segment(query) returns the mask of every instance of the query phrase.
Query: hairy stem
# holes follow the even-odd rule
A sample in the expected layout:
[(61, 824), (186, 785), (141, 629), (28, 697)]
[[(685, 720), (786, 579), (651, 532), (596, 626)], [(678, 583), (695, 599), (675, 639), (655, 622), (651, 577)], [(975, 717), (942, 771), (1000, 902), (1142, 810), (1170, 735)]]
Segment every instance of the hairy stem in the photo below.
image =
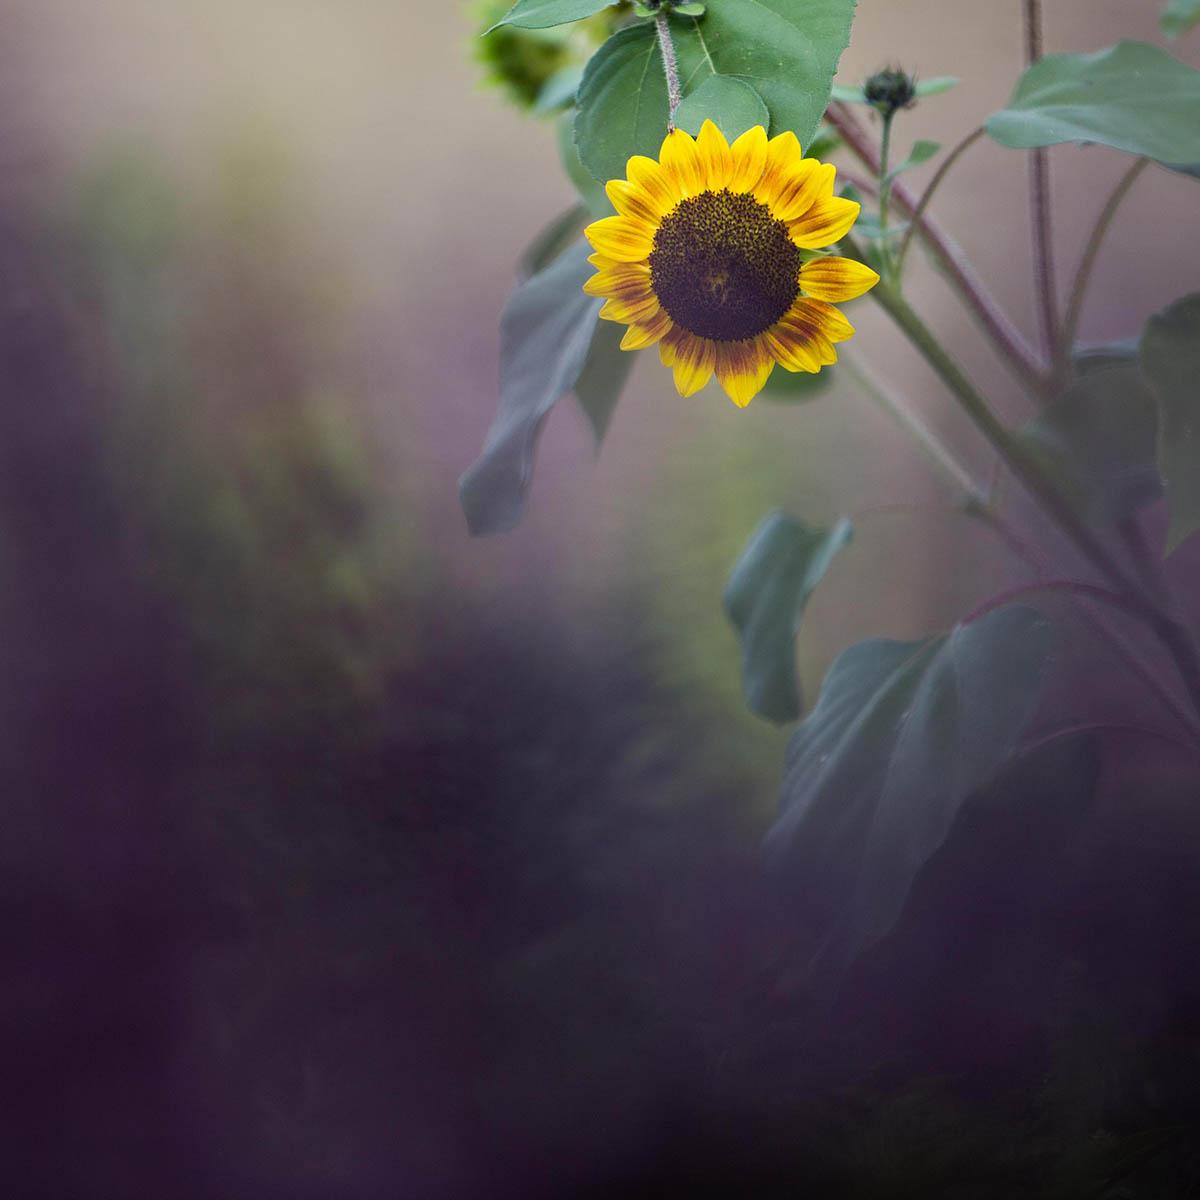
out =
[(915, 232), (922, 222), (934, 195), (951, 169), (963, 154), (984, 135), (985, 131), (981, 125), (970, 133), (957, 144), (941, 164), (921, 196), (912, 214), (911, 222), (903, 237), (896, 259), (895, 269), (898, 276), (902, 272), (905, 260)]
[(677, 59), (666, 13), (660, 10), (655, 14), (655, 25), (666, 79), (669, 106), (668, 121), (668, 131), (673, 132), (675, 128), (675, 116), (682, 99)]
[[(937, 222), (925, 214), (915, 225), (932, 256), (998, 350), (1004, 362), (1010, 366), (1028, 389), (1039, 396), (1045, 393), (1045, 382), (1042, 365), (1024, 337), (986, 290), (970, 266), (964, 254)], [(878, 173), (879, 159), (868, 133), (842, 104), (833, 104), (827, 111), (827, 118), (841, 136), (848, 148), (871, 170)], [(905, 186), (897, 180), (892, 189), (892, 196), (897, 206), (910, 216), (916, 213), (917, 201)]]
[(1060, 377), (1064, 374), (1077, 337), (1079, 324), (1090, 281), (1105, 237), (1124, 199), (1150, 160), (1142, 157), (1124, 173), (1105, 204), (1088, 239), (1071, 291), (1065, 317), (1059, 337), (1056, 361)]
[(879, 180), (879, 217), (881, 237), (880, 242), (880, 251), (885, 277), (892, 278), (892, 259), (888, 234), (889, 204), (893, 181), (889, 178), (891, 138), (895, 112), (889, 109), (882, 116), (882, 129), (880, 145)]
[[(1049, 164), (1047, 149), (1041, 148), (1033, 151), (1030, 161), (1029, 178), (1030, 213), (1033, 239), (1034, 275), (1039, 333), (1044, 353), (1053, 359), (1058, 342), (1057, 289), (1053, 245)], [(1026, 65), (1031, 66), (1042, 58), (1042, 0), (1024, 0), (1025, 48)]]

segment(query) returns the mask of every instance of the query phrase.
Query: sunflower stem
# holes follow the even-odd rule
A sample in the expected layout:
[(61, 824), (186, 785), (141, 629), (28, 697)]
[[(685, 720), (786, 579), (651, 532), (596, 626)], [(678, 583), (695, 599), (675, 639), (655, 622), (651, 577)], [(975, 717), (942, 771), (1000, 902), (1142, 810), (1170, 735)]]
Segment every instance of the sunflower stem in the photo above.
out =
[[(1029, 174), (1029, 198), (1033, 245), (1034, 273), (1039, 331), (1044, 353), (1053, 360), (1058, 346), (1057, 287), (1053, 245), (1050, 175), (1048, 153), (1044, 147), (1032, 151)], [(1043, 57), (1042, 0), (1024, 0), (1025, 58), (1027, 67), (1034, 65)]]
[[(1007, 364), (1031, 393), (1039, 398), (1045, 395), (1047, 383), (1043, 366), (1032, 348), (1004, 311), (987, 292), (960, 248), (933, 218), (925, 214), (913, 224), (932, 256)], [(873, 172), (878, 172), (878, 158), (868, 133), (842, 104), (834, 103), (827, 109), (826, 117), (851, 151)], [(891, 195), (898, 207), (911, 217), (917, 210), (917, 200), (901, 182), (895, 181)]]
[[(1172, 657), (1195, 711), (1200, 715), (1200, 657), (1188, 628), (1176, 616), (1163, 612), (1142, 581), (1114, 557), (1021, 442), (1013, 437), (992, 411), (988, 403), (955, 360), (896, 288), (882, 280), (871, 293), (955, 396), (963, 410), (1004, 461), (1008, 468), (1087, 561), (1133, 603)], [(857, 257), (863, 257), (851, 238), (842, 243)]]
[(674, 132), (676, 112), (682, 100), (682, 96), (677, 59), (666, 13), (660, 9), (655, 13), (655, 26), (662, 59), (668, 94), (668, 132)]
[(880, 145), (879, 178), (879, 194), (880, 254), (884, 277), (893, 281), (893, 263), (890, 251), (888, 222), (892, 180), (890, 173), (890, 161), (891, 139), (895, 110), (887, 109), (882, 114), (882, 129)]
[(1083, 306), (1101, 246), (1122, 202), (1150, 160), (1141, 157), (1123, 174), (1101, 212), (1087, 242), (1073, 283), (1065, 316), (1059, 336), (1056, 358), (1056, 368), (1060, 381), (1066, 374), (1077, 335)]
[(952, 168), (963, 154), (986, 133), (984, 127), (980, 126), (965, 137), (959, 142), (941, 164), (921, 196), (912, 214), (911, 222), (902, 239), (896, 258), (896, 274), (902, 273), (905, 260), (915, 233), (922, 223), (934, 195)]

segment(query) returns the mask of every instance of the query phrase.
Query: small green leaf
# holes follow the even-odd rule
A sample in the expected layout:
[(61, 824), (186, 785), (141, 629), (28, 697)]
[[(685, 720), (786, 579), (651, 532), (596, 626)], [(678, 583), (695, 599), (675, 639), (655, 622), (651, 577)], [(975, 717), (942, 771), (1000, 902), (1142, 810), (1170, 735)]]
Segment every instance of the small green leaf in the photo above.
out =
[(518, 0), (507, 14), (486, 32), (505, 26), (533, 29), (547, 28), (584, 19), (613, 4), (616, 0)]
[(841, 146), (841, 137), (832, 127), (826, 124), (820, 124), (810, 144), (804, 147), (804, 153), (809, 157), (825, 160)]
[[(672, 16), (671, 23), (684, 89), (691, 93), (709, 76), (735, 76), (753, 87), (766, 105), (772, 130), (793, 130), (803, 146), (809, 145), (826, 109), (834, 70), (848, 40), (855, 0), (723, 0), (709, 8), (703, 20)], [(616, 32), (589, 61), (577, 98), (576, 138), (584, 165), (599, 180), (623, 177), (628, 157), (638, 153), (656, 157), (666, 132), (668, 107), (665, 81), (654, 27), (642, 23)]]
[(533, 107), (535, 113), (541, 115), (548, 114), (573, 103), (583, 72), (582, 66), (573, 63), (555, 72), (544, 84)]
[(835, 977), (865, 945), (886, 933), (900, 913), (913, 879), (945, 839), (964, 801), (997, 773), (1016, 746), (1035, 711), (1051, 644), (1051, 627), (1041, 615), (1026, 607), (1001, 608), (943, 635), (912, 643), (875, 639), (852, 647), (837, 658), (825, 678), (816, 707), (798, 728), (789, 745), (781, 814), (769, 834), (767, 848), (778, 870), (785, 871), (804, 920), (823, 935), (817, 960)]
[(1177, 37), (1187, 32), (1200, 22), (1200, 0), (1170, 0), (1160, 20), (1160, 25), (1164, 34), (1172, 38)]
[(1200, 346), (1200, 294), (1193, 294), (1177, 302), (1148, 321), (1141, 343), (1141, 359), (1144, 372), (1159, 402), (1158, 462), (1167, 497), (1170, 516), (1166, 553), (1170, 553), (1200, 527)]
[(1097, 143), (1169, 165), (1200, 163), (1200, 73), (1151, 45), (1127, 41), (1093, 54), (1059, 54), (1042, 59), (1023, 73), (1008, 107), (989, 118), (986, 131), (1000, 144), (1021, 150), (1065, 143)]
[(1017, 434), (1088, 520), (1095, 523), (1113, 522), (1131, 514), (1162, 495), (1154, 454), (1157, 420), (1155, 401), (1140, 368), (1136, 345), (1120, 343), (1084, 351), (1075, 358), (1076, 377), (1070, 388)]
[(917, 97), (925, 97), (943, 93), (957, 86), (960, 81), (957, 77), (944, 76), (927, 79), (918, 79), (915, 84), (915, 93)]
[(531, 478), (536, 445), (544, 420), (556, 403), (577, 384), (591, 348), (601, 302), (581, 290), (593, 268), (586, 262), (591, 248), (581, 241), (541, 272), (519, 285), (508, 301), (501, 319), (500, 400), (498, 410), (478, 461), (460, 478), (460, 498), (472, 535), (507, 531), (519, 523)]
[(911, 169), (927, 162), (941, 150), (941, 143), (925, 140), (919, 140), (914, 145), (908, 157), (889, 172), (888, 179), (893, 179), (899, 175)]
[(583, 204), (575, 204), (562, 212), (538, 232), (517, 261), (518, 282), (523, 281), (543, 270), (572, 242), (590, 215)]
[(625, 332), (625, 325), (601, 319), (597, 324), (585, 364), (574, 389), (576, 397), (590, 425), (597, 451), (605, 437), (615, 408), (632, 368), (635, 355), (620, 348), (620, 343)]
[(754, 126), (768, 127), (770, 119), (765, 103), (755, 90), (743, 80), (728, 76), (711, 75), (683, 100), (676, 113), (676, 125), (697, 136), (705, 119), (711, 119), (730, 141)]
[(795, 640), (807, 602), (837, 553), (852, 540), (851, 522), (842, 519), (832, 529), (810, 528), (783, 513), (775, 512), (764, 519), (743, 551), (724, 592), (724, 610), (741, 637), (743, 657), (743, 683), (747, 704), (754, 713), (776, 722), (794, 721), (801, 713), (801, 701), (796, 677)]
[(830, 100), (845, 103), (868, 104), (862, 85), (853, 86), (849, 85), (834, 84), (831, 89)]
[(673, 4), (671, 12), (683, 16), (698, 17), (703, 16), (706, 11), (706, 5), (695, 0), (689, 0), (689, 2)]

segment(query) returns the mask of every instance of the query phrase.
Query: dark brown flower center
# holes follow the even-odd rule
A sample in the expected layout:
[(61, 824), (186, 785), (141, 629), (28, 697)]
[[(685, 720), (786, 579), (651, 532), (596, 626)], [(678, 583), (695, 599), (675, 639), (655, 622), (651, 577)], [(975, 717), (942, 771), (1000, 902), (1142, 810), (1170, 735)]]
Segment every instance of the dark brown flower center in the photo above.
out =
[(673, 322), (696, 335), (720, 341), (743, 341), (767, 330), (786, 313), (799, 293), (798, 278), (802, 260), (800, 250), (791, 242), (786, 224), (773, 217), (768, 207), (747, 193), (707, 192), (681, 201), (660, 223), (649, 260), (653, 290)]

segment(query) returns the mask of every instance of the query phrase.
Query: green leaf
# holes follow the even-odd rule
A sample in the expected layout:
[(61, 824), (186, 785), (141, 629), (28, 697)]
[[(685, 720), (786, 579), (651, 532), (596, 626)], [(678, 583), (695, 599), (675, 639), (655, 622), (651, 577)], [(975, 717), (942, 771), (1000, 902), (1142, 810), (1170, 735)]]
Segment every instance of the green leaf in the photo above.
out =
[(1092, 523), (1113, 522), (1131, 514), (1162, 495), (1155, 455), (1157, 417), (1154, 397), (1140, 369), (1136, 344), (1120, 343), (1081, 352), (1075, 359), (1076, 377), (1070, 388), (1017, 434)]
[(902, 908), (913, 879), (945, 839), (963, 801), (995, 775), (1016, 746), (1036, 708), (1042, 676), (1051, 645), (1051, 630), (1043, 616), (1023, 606), (999, 609), (943, 635), (912, 643), (878, 639), (858, 644), (841, 654), (830, 668), (814, 710), (798, 728), (789, 745), (781, 813), (768, 836), (767, 849), (777, 868), (786, 872), (794, 900), (822, 935), (817, 961), (836, 976), (865, 944), (886, 934)]
[(581, 241), (554, 261), (548, 268), (519, 285), (508, 301), (501, 319), (500, 400), (498, 410), (479, 459), (460, 479), (460, 497), (471, 534), (478, 535), (510, 530), (519, 522), (532, 473), (536, 444), (545, 418), (556, 403), (576, 385), (589, 354), (602, 301), (581, 291), (593, 268), (586, 261), (591, 248)]
[(795, 640), (807, 602), (837, 553), (852, 540), (851, 522), (842, 519), (831, 529), (811, 528), (779, 511), (767, 516), (750, 539), (733, 571), (724, 594), (725, 613), (740, 635), (743, 655), (743, 685), (747, 704), (756, 714), (780, 723), (797, 719), (802, 709), (796, 677)]
[(676, 113), (676, 125), (697, 136), (705, 119), (711, 119), (730, 141), (756, 125), (769, 126), (770, 117), (765, 104), (754, 88), (744, 81), (730, 76), (711, 75), (684, 98)]
[(619, 348), (626, 327), (621, 324), (603, 320), (598, 322), (584, 367), (574, 389), (576, 397), (590, 425), (597, 450), (605, 437), (617, 402), (631, 371), (635, 355)]
[(941, 143), (925, 140), (918, 140), (914, 145), (908, 157), (889, 172), (888, 178), (892, 179), (909, 170), (927, 162), (941, 150)]
[(1065, 143), (1097, 143), (1169, 165), (1200, 163), (1200, 73), (1151, 45), (1127, 41), (1093, 54), (1059, 54), (1042, 59), (1023, 73), (1008, 107), (989, 118), (986, 129), (994, 140), (1010, 148), (1027, 149)]
[(517, 266), (518, 281), (523, 281), (545, 269), (573, 240), (590, 215), (584, 204), (575, 204), (560, 214), (539, 231), (519, 258)]
[(681, 16), (699, 17), (704, 15), (706, 11), (706, 5), (698, 0), (686, 0), (686, 2), (673, 4), (671, 12)]
[(557, 137), (560, 160), (565, 172), (593, 217), (599, 219), (613, 214), (614, 210), (601, 183), (585, 168), (579, 156), (579, 151), (574, 139), (574, 116), (568, 111), (560, 117), (557, 127)]
[(558, 70), (544, 83), (533, 107), (535, 113), (541, 115), (548, 114), (573, 103), (577, 90), (582, 78), (583, 68), (576, 63)]
[(1200, 527), (1200, 352), (1200, 294), (1193, 294), (1177, 302), (1148, 321), (1141, 343), (1141, 359), (1144, 372), (1159, 402), (1158, 462), (1167, 497), (1170, 516), (1166, 552), (1170, 553)]
[[(702, 21), (686, 17), (670, 18), (685, 93), (693, 91), (710, 76), (735, 76), (752, 86), (766, 104), (773, 132), (792, 129), (805, 147), (811, 142), (828, 102), (833, 74), (848, 40), (855, 0), (724, 0), (711, 6)], [(642, 24), (619, 31), (591, 58), (579, 91), (576, 137), (583, 163), (597, 179), (622, 178), (628, 157), (635, 154), (657, 156), (666, 131), (668, 104), (662, 65), (653, 26)]]
[(1160, 26), (1165, 35), (1172, 38), (1177, 37), (1188, 31), (1200, 22), (1200, 0), (1170, 0), (1160, 20)]
[[(935, 77), (927, 80), (917, 80), (914, 85), (914, 94), (919, 98), (940, 94), (954, 88), (960, 81), (955, 77)], [(852, 86), (834, 84), (831, 93), (831, 100), (874, 107), (866, 97), (863, 85)]]
[(486, 32), (506, 26), (530, 29), (541, 29), (577, 21), (591, 16), (612, 4), (616, 0), (518, 0), (507, 14)]

